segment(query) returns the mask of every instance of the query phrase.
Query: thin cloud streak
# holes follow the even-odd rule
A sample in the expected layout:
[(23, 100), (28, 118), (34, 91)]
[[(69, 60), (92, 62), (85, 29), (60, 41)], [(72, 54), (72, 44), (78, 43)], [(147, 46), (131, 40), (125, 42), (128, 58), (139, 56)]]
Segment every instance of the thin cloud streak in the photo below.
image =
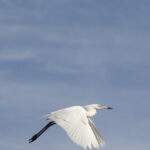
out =
[[(150, 46), (149, 41), (149, 10), (148, 6), (149, 2), (145, 0), (143, 1), (129, 0), (121, 2), (119, 0), (111, 1), (101, 1), (79, 0), (44, 1), (36, 0), (31, 1), (5, 0), (0, 2), (0, 30), (1, 28), (0, 41), (1, 46), (0, 55), (0, 100), (1, 137), (0, 148), (8, 150), (13, 149), (48, 149), (50, 146), (54, 149), (61, 149), (63, 144), (64, 149), (80, 149), (69, 140), (63, 131), (56, 127), (52, 130), (51, 129), (38, 141), (32, 145), (27, 143), (28, 138), (42, 126), (46, 123), (42, 116), (47, 113), (73, 105), (84, 105), (92, 103), (98, 103), (114, 107), (113, 112), (99, 112), (95, 121), (107, 142), (107, 149), (137, 149), (148, 149), (149, 145), (149, 125), (150, 121), (148, 117), (149, 111), (148, 107), (149, 103), (150, 73), (149, 69), (150, 63), (149, 57), (150, 53), (149, 50)], [(17, 138), (13, 137), (17, 134)], [(113, 125), (113, 129), (110, 125)]]

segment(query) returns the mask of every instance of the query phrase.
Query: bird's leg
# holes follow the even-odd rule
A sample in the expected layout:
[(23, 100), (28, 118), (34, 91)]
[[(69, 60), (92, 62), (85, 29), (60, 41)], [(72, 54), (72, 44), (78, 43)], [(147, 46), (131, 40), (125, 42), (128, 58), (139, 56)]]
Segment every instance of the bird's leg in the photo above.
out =
[(53, 121), (50, 122), (43, 128), (37, 133), (34, 135), (29, 139), (29, 143), (33, 142), (34, 141), (41, 135), (51, 126), (55, 124), (57, 124)]

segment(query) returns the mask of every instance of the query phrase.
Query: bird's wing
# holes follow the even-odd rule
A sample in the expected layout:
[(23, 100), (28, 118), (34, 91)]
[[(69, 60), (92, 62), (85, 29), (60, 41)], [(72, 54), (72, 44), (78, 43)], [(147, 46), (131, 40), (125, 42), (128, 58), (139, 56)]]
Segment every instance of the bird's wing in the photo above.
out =
[(86, 115), (86, 111), (81, 107), (79, 106), (75, 106), (77, 107), (72, 107), (65, 109), (63, 109), (52, 113), (48, 116), (47, 114), (47, 118), (52, 120), (55, 122), (65, 130), (70, 138), (78, 145), (79, 145), (85, 148), (86, 149), (87, 147), (92, 148), (99, 148), (99, 144), (96, 136), (89, 124), (89, 123), (88, 119)]
[(97, 140), (99, 144), (103, 147), (105, 146), (105, 143), (101, 135), (97, 129), (93, 122), (90, 118), (88, 118), (89, 124)]

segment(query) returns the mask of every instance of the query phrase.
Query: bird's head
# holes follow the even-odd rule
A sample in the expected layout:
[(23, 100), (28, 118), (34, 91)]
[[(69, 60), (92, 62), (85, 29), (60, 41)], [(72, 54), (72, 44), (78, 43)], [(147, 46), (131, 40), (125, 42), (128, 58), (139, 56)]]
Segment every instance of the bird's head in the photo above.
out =
[(86, 105), (85, 108), (88, 109), (112, 109), (112, 107), (103, 106), (99, 104), (93, 104), (89, 105)]

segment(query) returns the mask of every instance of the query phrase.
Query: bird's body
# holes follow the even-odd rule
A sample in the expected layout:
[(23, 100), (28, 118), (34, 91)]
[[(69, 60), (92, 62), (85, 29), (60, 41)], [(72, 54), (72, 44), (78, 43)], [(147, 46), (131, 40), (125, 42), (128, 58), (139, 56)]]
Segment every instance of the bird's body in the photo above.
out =
[(42, 130), (35, 135), (33, 136), (37, 136), (36, 138), (35, 137), (30, 139), (30, 142), (34, 141), (34, 140), (39, 136), (50, 126), (56, 123), (58, 125), (64, 129), (69, 137), (78, 145), (79, 145), (85, 148), (99, 148), (99, 146), (104, 147), (105, 145), (105, 143), (102, 137), (98, 131), (96, 127), (90, 118), (96, 114), (96, 109), (111, 109), (111, 107), (102, 106), (97, 104), (91, 104), (93, 105), (88, 105), (83, 107), (79, 106), (74, 106), (56, 111), (49, 114), (45, 116), (47, 120), (48, 119), (49, 119), (53, 121), (53, 123), (49, 124), (49, 126), (45, 126)]

